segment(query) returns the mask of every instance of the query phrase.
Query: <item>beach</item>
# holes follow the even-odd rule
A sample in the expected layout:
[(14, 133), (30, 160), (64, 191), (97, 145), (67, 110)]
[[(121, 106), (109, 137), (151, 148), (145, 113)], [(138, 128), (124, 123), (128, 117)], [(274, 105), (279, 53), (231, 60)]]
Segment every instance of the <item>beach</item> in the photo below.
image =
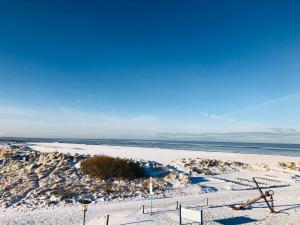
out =
[(300, 225), (300, 0), (256, 1), (82, 1), (30, 1), (0, 1), (0, 225), (264, 225)]
[(182, 158), (194, 158), (199, 157), (212, 159), (233, 160), (254, 164), (257, 163), (267, 163), (273, 165), (281, 161), (295, 161), (300, 162), (300, 157), (295, 157), (276, 155), (248, 154), (231, 153), (223, 152), (200, 151), (182, 150), (173, 149), (130, 147), (119, 146), (103, 145), (70, 144), (66, 143), (28, 143), (29, 147), (35, 150), (40, 151), (45, 151), (47, 152), (56, 151), (64, 153), (70, 153), (87, 154), (96, 155), (103, 154), (115, 157), (128, 158), (140, 159), (156, 161), (165, 164), (167, 164), (174, 160)]
[[(296, 225), (300, 223), (300, 182), (296, 180), (300, 173), (297, 169), (288, 168), (287, 163), (292, 162), (300, 166), (300, 157), (215, 152), (177, 150), (167, 149), (111, 146), (57, 143), (26, 143), (31, 149), (41, 152), (59, 152), (64, 154), (97, 155), (102, 154), (115, 157), (130, 158), (137, 160), (154, 161), (160, 163), (165, 166), (169, 165), (183, 172), (187, 172), (191, 169), (190, 165), (194, 164), (194, 168), (201, 170), (199, 166), (204, 158), (211, 163), (219, 163), (206, 174), (202, 174), (192, 171), (190, 182), (184, 185), (174, 186), (162, 195), (153, 195), (153, 215), (150, 215), (150, 198), (133, 198), (111, 201), (96, 201), (91, 203), (87, 212), (87, 225), (104, 224), (109, 214), (109, 224), (178, 224), (178, 211), (176, 207), (177, 202), (183, 206), (190, 207), (197, 206), (197, 210), (204, 209), (204, 224), (283, 224), (291, 224)], [(31, 208), (13, 207), (1, 209), (0, 224), (77, 224), (82, 224), (82, 209), (79, 203), (72, 204)], [(254, 176), (265, 190), (274, 190), (274, 202), (276, 213), (270, 213), (265, 202), (261, 200), (244, 210), (235, 211), (228, 206), (246, 201), (261, 195), (251, 180)], [(229, 167), (223, 167), (230, 162), (238, 162)], [(145, 208), (145, 214), (141, 213), (143, 204)], [(209, 206), (205, 206), (205, 199), (208, 199)]]

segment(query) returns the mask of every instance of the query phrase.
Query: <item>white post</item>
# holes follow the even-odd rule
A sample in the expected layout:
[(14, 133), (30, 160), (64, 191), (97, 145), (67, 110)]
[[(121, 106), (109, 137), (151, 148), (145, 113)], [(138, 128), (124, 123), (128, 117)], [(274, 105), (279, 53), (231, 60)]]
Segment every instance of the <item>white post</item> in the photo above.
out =
[(151, 196), (151, 208), (150, 215), (153, 215), (152, 206), (152, 194)]
[(151, 176), (150, 178), (149, 191), (151, 199), (151, 205), (150, 209), (151, 207), (150, 214), (151, 215), (153, 215), (152, 207), (153, 193), (154, 195), (153, 190), (153, 180)]
[(150, 178), (149, 191), (150, 195), (153, 195), (153, 179), (151, 176)]

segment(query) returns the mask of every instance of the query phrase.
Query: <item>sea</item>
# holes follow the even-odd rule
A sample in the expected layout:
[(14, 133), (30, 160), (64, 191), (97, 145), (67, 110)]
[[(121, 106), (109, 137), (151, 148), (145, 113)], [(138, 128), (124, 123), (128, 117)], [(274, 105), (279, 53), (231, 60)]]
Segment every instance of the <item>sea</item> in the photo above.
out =
[(264, 143), (255, 143), (233, 142), (223, 142), (201, 141), (189, 141), (167, 140), (140, 140), (118, 139), (61, 139), (33, 138), (0, 138), (0, 142), (12, 142), (16, 143), (37, 142), (48, 142), (71, 143), (77, 144), (98, 145), (123, 146), (132, 147), (142, 147), (151, 148), (172, 149), (185, 150), (200, 151), (204, 151), (225, 152), (258, 154), (271, 155), (298, 156), (300, 157), (300, 144)]

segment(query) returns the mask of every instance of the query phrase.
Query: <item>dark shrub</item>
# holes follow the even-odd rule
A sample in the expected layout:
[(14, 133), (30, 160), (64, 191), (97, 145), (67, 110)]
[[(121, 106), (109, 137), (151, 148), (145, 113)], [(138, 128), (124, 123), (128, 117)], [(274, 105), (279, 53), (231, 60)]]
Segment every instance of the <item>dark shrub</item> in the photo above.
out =
[(82, 172), (93, 177), (100, 178), (100, 179), (117, 178), (133, 179), (135, 178), (144, 177), (145, 175), (143, 170), (139, 165), (139, 164), (127, 159), (115, 158), (103, 155), (99, 155), (101, 156), (94, 156), (81, 162), (81, 166), (80, 167)]

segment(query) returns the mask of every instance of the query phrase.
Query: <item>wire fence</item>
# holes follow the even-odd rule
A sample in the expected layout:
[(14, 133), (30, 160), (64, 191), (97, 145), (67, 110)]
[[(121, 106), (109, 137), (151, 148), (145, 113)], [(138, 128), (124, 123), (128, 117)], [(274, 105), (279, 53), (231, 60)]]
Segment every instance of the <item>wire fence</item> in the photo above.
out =
[[(154, 199), (152, 200), (152, 204), (148, 203), (136, 208), (136, 210), (129, 212), (131, 213), (125, 214), (115, 213), (111, 213), (108, 215), (112, 222), (115, 219), (127, 219), (125, 218), (131, 219), (138, 216), (139, 215), (143, 214), (147, 215), (151, 215), (153, 219), (159, 221), (163, 220), (164, 221), (168, 221), (170, 224), (172, 219), (174, 224), (178, 224), (177, 217), (179, 210), (179, 205), (181, 205), (186, 208), (193, 209), (207, 208), (208, 206), (208, 198), (206, 198), (191, 204), (186, 203), (185, 205), (184, 202), (175, 201), (165, 204), (162, 202), (157, 203), (155, 200), (162, 200), (160, 199)], [(106, 215), (103, 219), (106, 219), (106, 223), (109, 224), (109, 220), (108, 222), (107, 217)], [(207, 213), (204, 215), (210, 215), (209, 218), (212, 218), (212, 215)], [(173, 219), (169, 216), (168, 214), (173, 214)]]

